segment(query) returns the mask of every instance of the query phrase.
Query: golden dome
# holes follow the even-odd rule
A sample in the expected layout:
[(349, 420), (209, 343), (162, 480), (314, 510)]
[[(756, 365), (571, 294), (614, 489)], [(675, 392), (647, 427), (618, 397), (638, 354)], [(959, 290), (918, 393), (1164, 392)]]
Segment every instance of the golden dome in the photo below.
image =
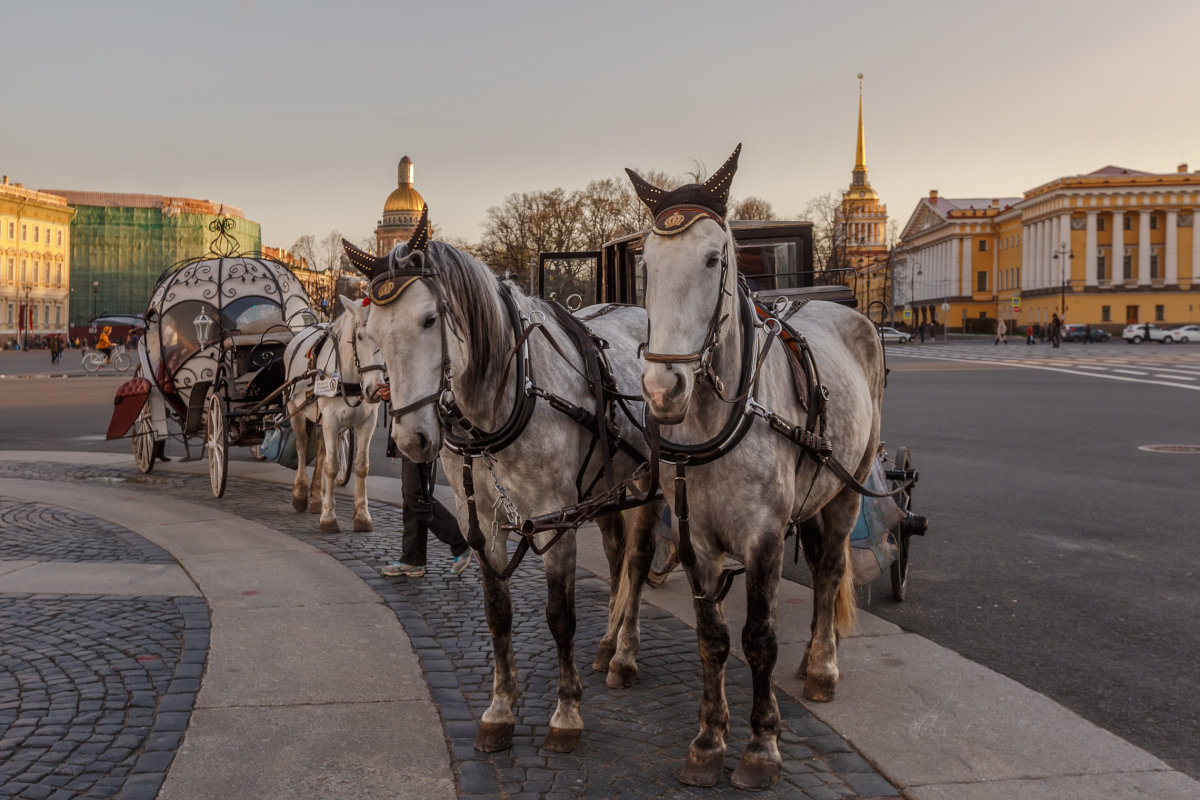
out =
[(400, 161), (398, 167), (398, 188), (392, 191), (385, 202), (383, 210), (385, 214), (392, 212), (409, 212), (419, 216), (425, 205), (423, 198), (413, 187), (414, 166), (412, 160), (406, 155)]
[(425, 202), (420, 193), (409, 184), (400, 186), (391, 192), (386, 201), (383, 209), (385, 213), (394, 212), (412, 212), (419, 215), (424, 207)]

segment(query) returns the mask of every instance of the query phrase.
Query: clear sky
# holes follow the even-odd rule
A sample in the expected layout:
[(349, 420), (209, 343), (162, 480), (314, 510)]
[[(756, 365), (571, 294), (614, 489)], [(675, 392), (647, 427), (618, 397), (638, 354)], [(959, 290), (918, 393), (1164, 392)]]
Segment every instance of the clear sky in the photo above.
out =
[(590, 180), (621, 175), (623, 166), (684, 174), (698, 161), (714, 170), (739, 141), (745, 144), (732, 195), (762, 197), (782, 216), (797, 216), (810, 198), (847, 188), (853, 168), (859, 72), (863, 72), (869, 179), (901, 225), (930, 188), (948, 197), (1013, 197), (1046, 181), (1111, 165), (1168, 173), (1185, 160), (1200, 170), (1200, 109), (1196, 49), (1200, 4), (1192, 0), (1070, 0), (843, 2), (666, 0), (578, 2), (211, 0), (207, 2), (42, 0), (0, 6), (0, 171), (29, 187), (179, 195), (232, 204), (261, 224), (264, 244), (288, 247), (303, 233), (321, 237), (335, 229), (357, 242), (373, 233), (403, 155), (414, 159), (416, 183), (443, 234), (477, 242), (488, 210), (513, 192), (583, 188)]

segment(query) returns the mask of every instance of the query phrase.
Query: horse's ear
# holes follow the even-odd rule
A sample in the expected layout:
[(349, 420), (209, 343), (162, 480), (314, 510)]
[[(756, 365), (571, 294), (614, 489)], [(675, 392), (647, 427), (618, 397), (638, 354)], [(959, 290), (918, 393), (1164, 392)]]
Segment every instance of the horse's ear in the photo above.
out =
[(380, 271), (386, 268), (387, 258), (374, 256), (356, 247), (343, 238), (342, 243), (348, 259), (354, 266), (368, 278), (371, 278)]
[(361, 307), (361, 303), (354, 301), (343, 295), (339, 295), (338, 298), (345, 311), (352, 314), (357, 313), (357, 309)]
[(724, 204), (728, 199), (732, 179), (737, 169), (738, 160), (742, 146), (740, 142), (727, 161), (703, 184), (704, 188), (716, 195)]
[(655, 186), (644, 179), (633, 170), (626, 168), (626, 171), (632, 182), (636, 193), (640, 201), (645, 205), (653, 212), (664, 194), (663, 190)]
[(429, 241), (429, 213), (428, 204), (425, 203), (416, 228), (413, 233), (408, 243), (407, 248), (407, 253), (425, 252)]

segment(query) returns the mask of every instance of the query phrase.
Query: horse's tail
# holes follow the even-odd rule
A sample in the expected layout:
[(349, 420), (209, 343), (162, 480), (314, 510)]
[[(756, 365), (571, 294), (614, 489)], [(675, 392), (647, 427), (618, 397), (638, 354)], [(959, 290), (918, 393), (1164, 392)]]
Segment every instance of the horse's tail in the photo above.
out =
[(649, 541), (662, 509), (661, 503), (650, 503), (634, 508), (628, 519), (624, 514), (617, 514), (621, 521), (623, 528), (621, 539), (620, 564), (610, 606), (610, 625), (614, 631), (623, 621), (624, 613), (640, 601), (640, 592), (649, 568)]
[(850, 551), (850, 540), (848, 535), (843, 541), (843, 560), (844, 566), (842, 578), (840, 582), (835, 605), (835, 628), (839, 637), (849, 636), (857, 629), (857, 609), (853, 567)]

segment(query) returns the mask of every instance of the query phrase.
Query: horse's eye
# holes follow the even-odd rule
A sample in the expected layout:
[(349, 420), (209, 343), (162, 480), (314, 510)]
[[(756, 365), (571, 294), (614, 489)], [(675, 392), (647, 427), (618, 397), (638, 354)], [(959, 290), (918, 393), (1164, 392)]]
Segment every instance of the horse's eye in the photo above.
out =
[(431, 327), (436, 323), (437, 319), (436, 314), (431, 314), (426, 317), (423, 323), (423, 328), (427, 329)]
[(714, 268), (718, 266), (721, 262), (721, 258), (719, 254), (712, 254), (709, 258), (706, 264), (706, 268)]

